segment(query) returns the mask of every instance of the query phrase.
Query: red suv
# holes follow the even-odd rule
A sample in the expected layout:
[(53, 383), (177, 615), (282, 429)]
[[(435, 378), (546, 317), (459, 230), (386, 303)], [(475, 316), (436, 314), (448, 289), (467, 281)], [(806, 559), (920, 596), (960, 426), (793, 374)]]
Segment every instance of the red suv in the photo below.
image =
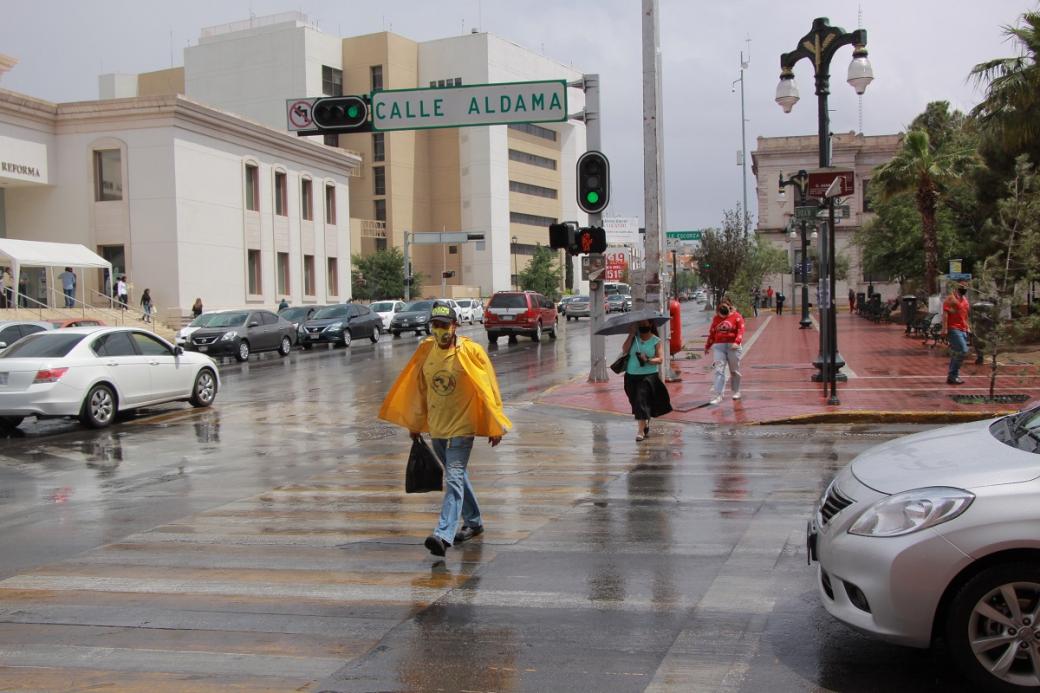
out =
[(557, 310), (555, 304), (539, 293), (531, 291), (521, 292), (499, 292), (494, 294), (485, 308), (485, 325), (489, 342), (495, 345), (501, 335), (515, 336), (519, 334), (530, 336), (534, 342), (540, 341), (544, 330), (552, 340), (557, 338)]

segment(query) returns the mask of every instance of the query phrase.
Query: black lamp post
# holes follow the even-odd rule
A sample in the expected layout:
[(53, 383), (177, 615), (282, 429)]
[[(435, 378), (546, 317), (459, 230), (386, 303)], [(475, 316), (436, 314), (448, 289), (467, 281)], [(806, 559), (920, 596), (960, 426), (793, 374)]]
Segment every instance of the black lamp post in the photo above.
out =
[[(801, 312), (800, 329), (810, 328), (812, 324), (809, 315), (809, 297), (807, 263), (808, 246), (807, 229), (806, 219), (796, 219), (800, 233), (801, 245), (801, 257), (798, 269), (801, 285)], [(785, 180), (782, 171), (779, 176), (779, 196), (782, 202), (785, 195), (784, 187), (792, 186), (798, 190), (797, 207), (804, 207), (809, 174), (804, 170), (799, 170), (797, 174), (789, 177)]]
[[(853, 59), (849, 66), (847, 82), (861, 95), (873, 79), (873, 72), (867, 56), (867, 31), (862, 29), (847, 33), (841, 28), (831, 26), (828, 18), (816, 18), (810, 32), (800, 39), (795, 50), (780, 56), (781, 72), (775, 100), (788, 113), (799, 99), (793, 68), (804, 57), (812, 62), (815, 75), (815, 93), (818, 98), (818, 133), (819, 165), (821, 169), (830, 167), (829, 118), (828, 104), (830, 63), (840, 46), (854, 44)], [(838, 375), (835, 286), (835, 231), (832, 217), (828, 225), (826, 279), (821, 276), (820, 309), (822, 321), (820, 343), (821, 380), (830, 384), (831, 393), (827, 403), (838, 404), (836, 383)]]

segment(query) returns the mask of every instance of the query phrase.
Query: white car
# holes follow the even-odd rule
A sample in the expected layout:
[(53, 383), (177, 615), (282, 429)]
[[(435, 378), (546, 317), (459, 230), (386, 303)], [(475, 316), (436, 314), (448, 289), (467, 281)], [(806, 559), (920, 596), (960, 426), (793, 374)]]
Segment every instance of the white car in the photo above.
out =
[(209, 326), (210, 321), (216, 316), (222, 313), (228, 312), (228, 309), (223, 309), (204, 312), (193, 320), (189, 324), (178, 331), (175, 335), (175, 343), (179, 346), (183, 346), (189, 343), (191, 335), (201, 328)]
[(111, 425), (119, 412), (172, 401), (187, 401), (196, 407), (208, 407), (213, 403), (220, 386), (216, 364), (208, 356), (183, 350), (144, 330), (121, 327), (81, 327), (38, 333), (24, 338), (0, 354), (0, 422), (9, 427), (18, 426), (26, 416), (47, 417), (76, 417), (88, 427), (101, 428)]
[(396, 300), (386, 300), (372, 303), (369, 307), (371, 311), (377, 314), (381, 319), (384, 332), (390, 332), (390, 324), (395, 314), (401, 311), (406, 305), (404, 301)]
[(483, 306), (479, 299), (459, 299), (455, 302), (458, 306), (457, 310), (459, 324), (465, 321), (471, 324), (478, 321), (483, 323), (484, 319), (483, 314)]

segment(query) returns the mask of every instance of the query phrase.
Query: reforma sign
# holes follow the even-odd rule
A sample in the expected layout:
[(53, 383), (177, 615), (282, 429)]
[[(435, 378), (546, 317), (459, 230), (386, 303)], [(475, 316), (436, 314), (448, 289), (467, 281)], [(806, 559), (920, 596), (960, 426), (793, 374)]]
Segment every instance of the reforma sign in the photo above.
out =
[(807, 197), (822, 199), (833, 181), (838, 178), (842, 179), (841, 186), (838, 196), (847, 196), (853, 194), (855, 190), (854, 183), (854, 172), (837, 170), (823, 170), (809, 173), (807, 189)]
[(373, 129), (379, 131), (407, 130), (541, 122), (563, 122), (568, 119), (567, 102), (567, 83), (562, 80), (518, 82), (450, 87), (376, 91), (371, 93), (371, 104)]
[(605, 218), (601, 221), (606, 233), (607, 246), (626, 245), (636, 245), (639, 241), (639, 218), (613, 217)]
[(42, 143), (0, 136), (0, 180), (5, 185), (32, 184), (49, 184), (47, 146)]

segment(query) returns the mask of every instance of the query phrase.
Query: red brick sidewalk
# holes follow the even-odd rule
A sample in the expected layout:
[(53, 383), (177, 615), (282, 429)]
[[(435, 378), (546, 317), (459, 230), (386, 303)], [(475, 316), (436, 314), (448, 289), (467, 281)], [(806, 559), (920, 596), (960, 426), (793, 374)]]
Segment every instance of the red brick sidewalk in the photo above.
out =
[[(971, 417), (981, 418), (1015, 410), (1027, 405), (969, 405), (954, 403), (949, 394), (988, 394), (989, 375), (987, 367), (974, 365), (974, 354), (970, 354), (960, 373), (966, 384), (951, 387), (945, 383), (948, 356), (944, 347), (927, 348), (920, 339), (905, 338), (902, 325), (877, 325), (851, 314), (838, 315), (839, 350), (847, 363), (848, 382), (838, 384), (840, 405), (827, 405), (821, 384), (809, 381), (815, 371), (811, 364), (818, 350), (819, 332), (815, 329), (799, 329), (799, 315), (776, 316), (765, 312), (758, 318), (748, 319), (742, 367), (742, 401), (729, 400), (729, 384), (723, 404), (703, 407), (711, 397), (712, 366), (710, 358), (676, 360), (683, 375), (682, 382), (668, 384), (674, 409), (665, 419), (696, 423), (775, 423), (793, 420), (820, 421), (884, 420), (933, 421)], [(540, 403), (631, 415), (620, 377), (611, 373), (609, 383), (592, 384), (579, 380), (554, 388), (540, 398)], [(1040, 398), (1040, 368), (1002, 358), (996, 392), (1000, 394), (1021, 393)], [(686, 345), (699, 355), (707, 328), (703, 324), (696, 327)]]

